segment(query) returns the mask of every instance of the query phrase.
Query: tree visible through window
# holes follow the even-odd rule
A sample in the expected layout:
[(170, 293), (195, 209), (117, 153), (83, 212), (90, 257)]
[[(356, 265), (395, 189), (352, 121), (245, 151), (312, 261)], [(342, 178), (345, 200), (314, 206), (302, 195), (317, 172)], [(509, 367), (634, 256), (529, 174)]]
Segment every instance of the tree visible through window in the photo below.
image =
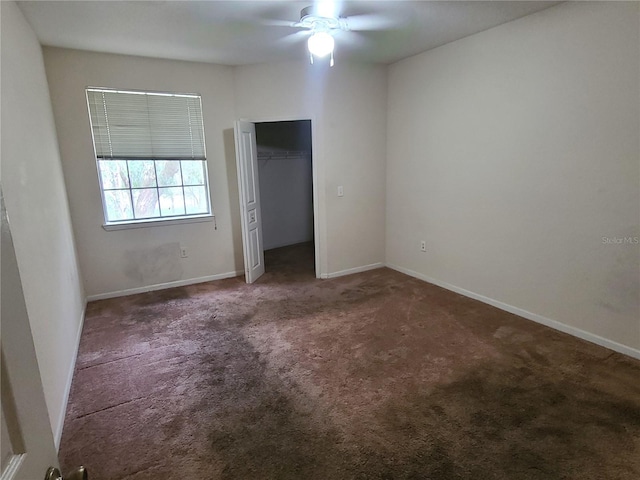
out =
[(210, 211), (203, 128), (200, 96), (194, 95), (162, 94), (142, 92), (125, 92), (101, 89), (87, 89), (87, 94), (106, 223), (110, 224), (209, 215)]

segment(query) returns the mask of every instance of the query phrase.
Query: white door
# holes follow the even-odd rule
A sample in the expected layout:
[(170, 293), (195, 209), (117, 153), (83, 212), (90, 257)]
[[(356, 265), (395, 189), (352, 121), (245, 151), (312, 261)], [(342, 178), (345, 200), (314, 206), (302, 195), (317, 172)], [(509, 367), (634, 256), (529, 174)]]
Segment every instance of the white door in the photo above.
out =
[(244, 258), (245, 278), (247, 283), (252, 283), (256, 280), (265, 272), (261, 213), (259, 188), (255, 126), (252, 122), (238, 121), (235, 124), (235, 135), (236, 155), (241, 213), (241, 220)]
[(6, 215), (4, 202), (0, 189), (0, 200), (2, 213), (1, 234), (1, 282), (0, 307), (1, 335), (0, 339), (1, 351), (1, 426), (2, 430), (1, 447), (1, 473), (0, 480), (36, 480), (44, 478), (47, 467), (59, 465), (51, 427), (47, 410), (28, 317), (9, 222)]

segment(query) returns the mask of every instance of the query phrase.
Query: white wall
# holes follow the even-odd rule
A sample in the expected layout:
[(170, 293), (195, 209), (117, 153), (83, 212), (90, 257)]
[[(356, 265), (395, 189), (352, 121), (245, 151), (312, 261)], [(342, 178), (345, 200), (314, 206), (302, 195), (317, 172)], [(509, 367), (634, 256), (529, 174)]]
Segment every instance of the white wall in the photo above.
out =
[[(319, 268), (322, 275), (327, 276), (373, 264), (382, 264), (384, 259), (385, 151), (386, 134), (386, 66), (341, 63), (338, 58), (333, 68), (323, 68), (322, 64), (309, 65), (304, 62), (287, 62), (235, 67), (236, 112), (239, 117), (255, 121), (298, 119), (312, 119), (313, 141), (313, 156), (317, 177), (318, 218), (316, 218), (322, 259)], [(344, 185), (344, 197), (337, 197), (337, 185)]]
[[(45, 47), (44, 54), (58, 132), (64, 172), (68, 187), (71, 212), (87, 294), (93, 296), (154, 285), (233, 275), (243, 270), (235, 162), (232, 130), (235, 117), (232, 67), (216, 65), (105, 54)], [(105, 232), (103, 228), (103, 214), (85, 96), (86, 86), (93, 86), (158, 91), (200, 93), (202, 97), (206, 147), (212, 208), (216, 216), (217, 231), (213, 222), (157, 226)], [(180, 258), (179, 244), (188, 249), (188, 258)]]
[(84, 305), (84, 294), (79, 273), (53, 115), (40, 45), (22, 14), (13, 2), (1, 2), (1, 64), (2, 186), (14, 241), (23, 288), (51, 424), (57, 441), (61, 432), (82, 321)]
[[(627, 347), (640, 349), (640, 244), (605, 244), (602, 237), (640, 237), (640, 64), (639, 4), (635, 3), (581, 2), (564, 4), (435, 49), (392, 65), (389, 72), (387, 167), (387, 262), (395, 267), (536, 315), (539, 320), (560, 322), (565, 330), (599, 336)], [(419, 241), (427, 240), (427, 253), (419, 252)]]

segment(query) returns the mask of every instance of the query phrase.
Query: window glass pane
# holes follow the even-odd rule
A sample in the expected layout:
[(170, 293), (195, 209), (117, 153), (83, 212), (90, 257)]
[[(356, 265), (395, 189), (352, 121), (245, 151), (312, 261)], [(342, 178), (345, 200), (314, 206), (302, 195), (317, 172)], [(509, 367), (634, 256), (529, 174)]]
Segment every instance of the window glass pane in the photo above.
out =
[(159, 188), (160, 200), (161, 216), (185, 215), (185, 209), (183, 191), (182, 187), (171, 187), (167, 188)]
[(187, 214), (204, 214), (208, 213), (208, 206), (206, 190), (204, 186), (189, 186), (184, 188), (184, 196), (186, 211)]
[(103, 189), (129, 188), (129, 181), (127, 171), (127, 165), (126, 161), (120, 160), (101, 160), (98, 162), (102, 183)]
[(156, 187), (156, 179), (154, 161), (150, 160), (140, 161), (128, 161), (129, 173), (132, 188), (151, 187)]
[(178, 186), (182, 184), (180, 168), (180, 161), (172, 160), (158, 160), (156, 163), (157, 178), (158, 186)]
[(129, 190), (104, 191), (104, 197), (107, 217), (107, 221), (111, 222), (118, 221), (129, 220), (133, 219), (133, 215), (130, 196), (129, 195)]
[(184, 185), (202, 185), (205, 183), (204, 180), (203, 161), (182, 161), (182, 169), (183, 181)]
[(135, 217), (138, 219), (145, 218), (159, 217), (158, 194), (156, 188), (151, 188), (149, 189), (145, 189), (133, 190), (132, 193), (134, 204)]

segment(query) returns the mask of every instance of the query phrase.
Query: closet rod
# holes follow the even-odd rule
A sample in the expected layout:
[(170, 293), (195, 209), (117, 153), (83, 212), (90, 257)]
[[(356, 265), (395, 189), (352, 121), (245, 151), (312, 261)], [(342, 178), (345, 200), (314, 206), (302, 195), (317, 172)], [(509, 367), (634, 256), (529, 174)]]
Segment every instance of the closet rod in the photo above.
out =
[(311, 152), (307, 151), (275, 151), (273, 152), (258, 152), (257, 156), (259, 160), (269, 160), (273, 159), (275, 160), (290, 159), (310, 156)]

